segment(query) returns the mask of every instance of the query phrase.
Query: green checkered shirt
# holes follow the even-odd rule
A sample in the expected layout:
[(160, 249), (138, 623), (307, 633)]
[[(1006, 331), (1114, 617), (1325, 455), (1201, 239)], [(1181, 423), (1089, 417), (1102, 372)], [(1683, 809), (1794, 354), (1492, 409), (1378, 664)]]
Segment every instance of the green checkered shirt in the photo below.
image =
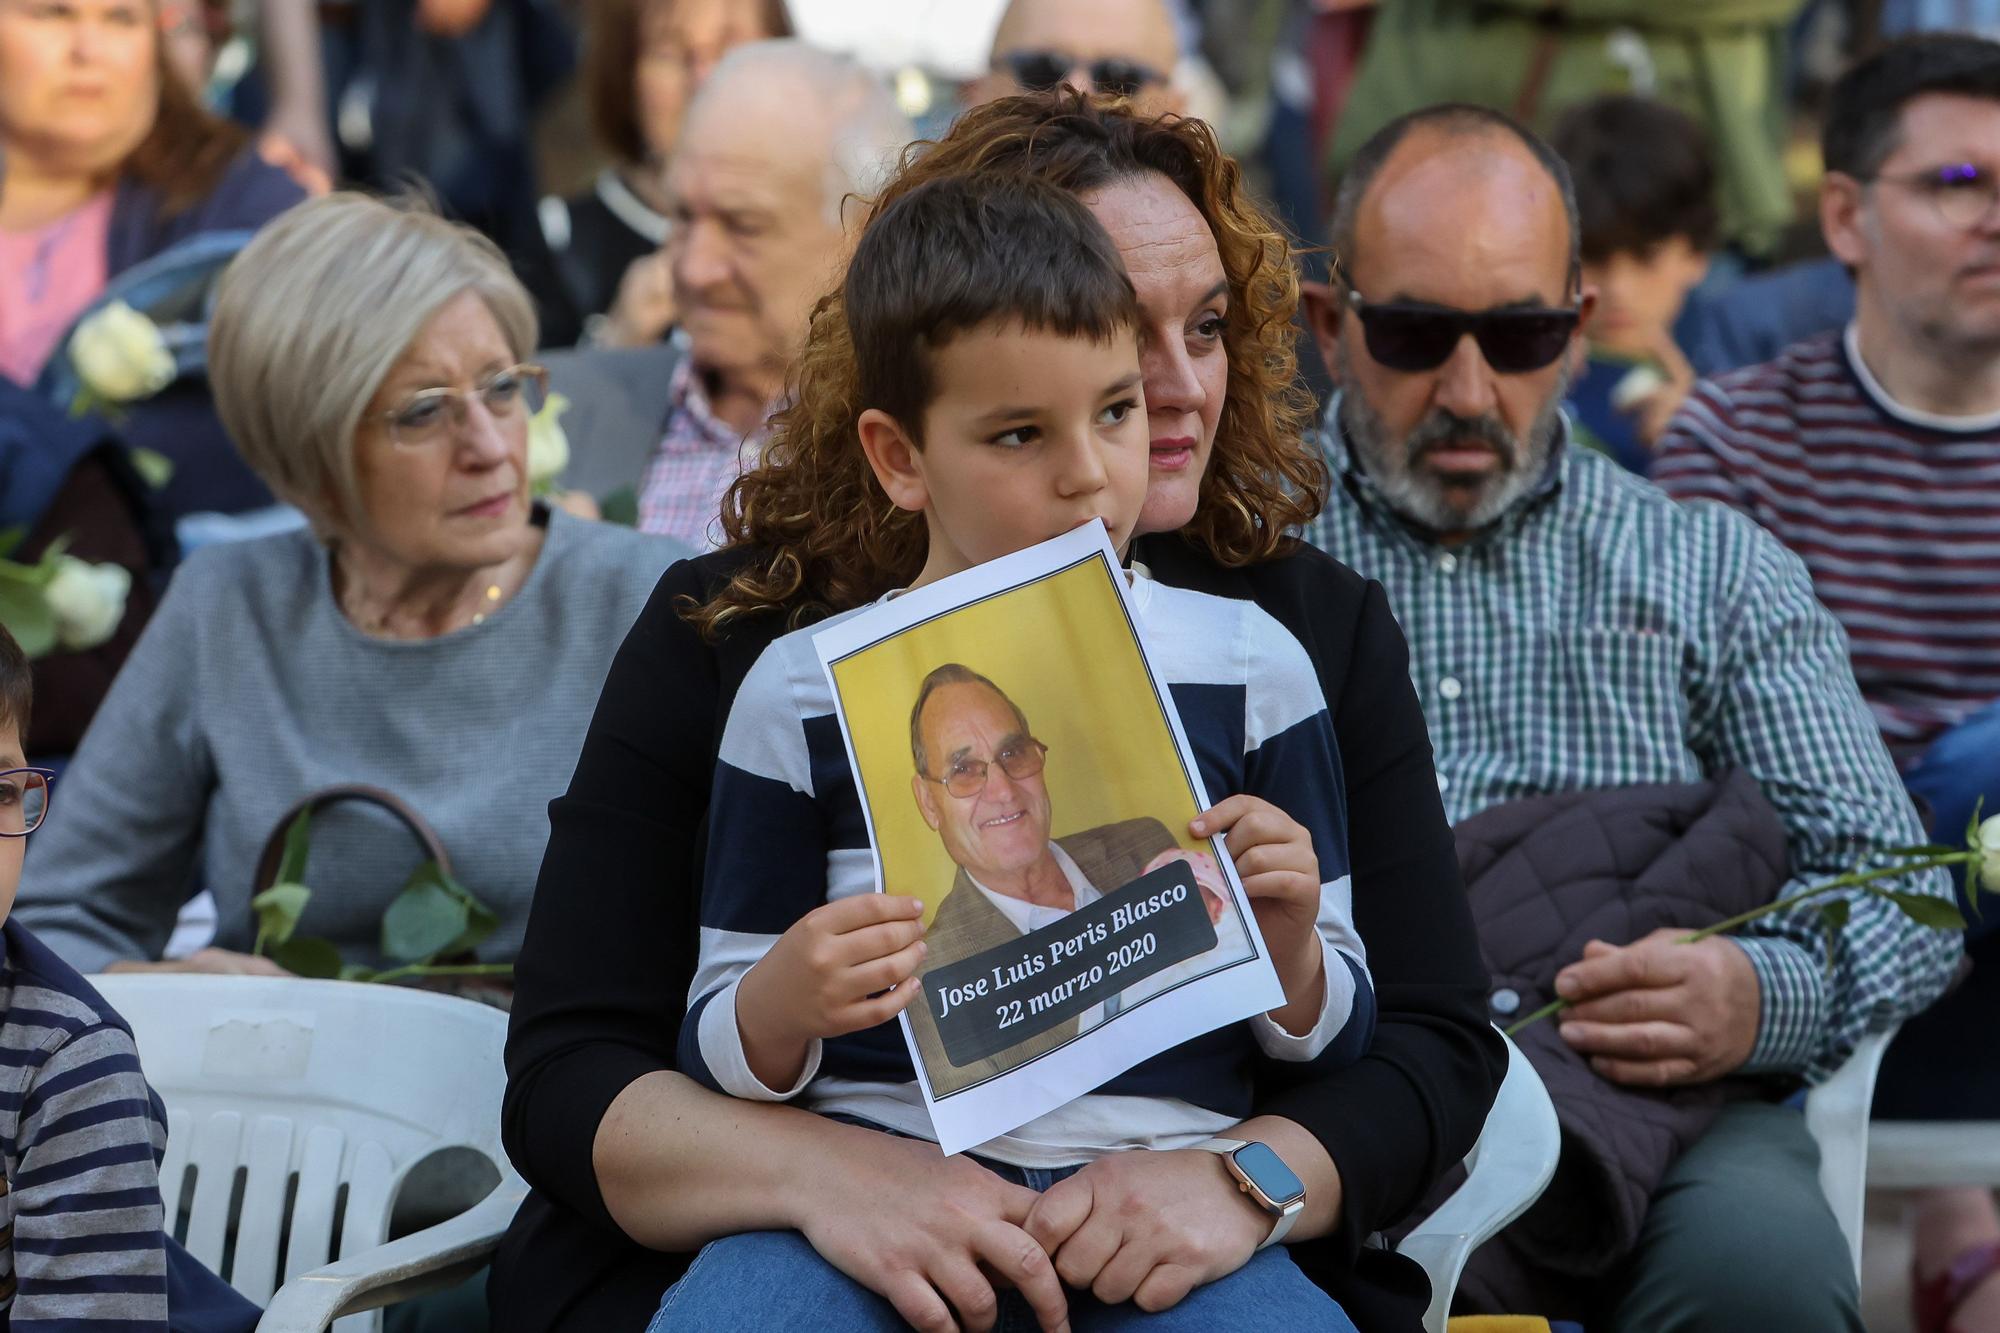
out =
[[(1335, 483), (1331, 500), (1304, 536), (1384, 588), (1410, 643), (1412, 676), (1427, 715), (1445, 809), (1454, 822), (1509, 799), (1567, 790), (1699, 780), (1731, 766), (1750, 771), (1786, 823), (1795, 890), (1877, 860), (1880, 849), (1923, 841), (1923, 831), (1854, 681), (1841, 628), (1814, 598), (1804, 565), (1768, 533), (1721, 505), (1681, 506), (1604, 456), (1562, 446), (1542, 484), (1485, 533), (1449, 550), (1399, 523), (1331, 427), (1320, 436)], [(1917, 926), (1880, 899), (1857, 898), (1828, 965), (1826, 935), (1814, 908), (1772, 914), (1737, 934), (1762, 983), (1762, 1018), (1748, 1071), (1802, 1071), (1811, 1082), (1829, 1076), (1863, 1035), (1905, 1019), (1938, 997), (1963, 950), (1959, 933)], [(1903, 885), (1947, 897), (1953, 886), (1943, 870)]]

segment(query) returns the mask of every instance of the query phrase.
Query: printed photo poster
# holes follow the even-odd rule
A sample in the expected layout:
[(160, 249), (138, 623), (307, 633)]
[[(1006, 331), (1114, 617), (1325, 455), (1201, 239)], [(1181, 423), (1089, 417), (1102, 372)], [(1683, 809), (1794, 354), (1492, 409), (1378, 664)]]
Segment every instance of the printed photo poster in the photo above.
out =
[(1125, 575), (1099, 523), (903, 595), (817, 633), (814, 644), (828, 673), (874, 856), (878, 889), (923, 900), (928, 948), (919, 994), (900, 1017), (940, 1144), (948, 1154), (970, 1149), (1087, 1093), (1141, 1061), (1211, 1030), (1281, 1005), (1282, 990), (1222, 840), (1192, 838), (1187, 826), (1209, 803), (1170, 694), (1148, 661), (1127, 600)]

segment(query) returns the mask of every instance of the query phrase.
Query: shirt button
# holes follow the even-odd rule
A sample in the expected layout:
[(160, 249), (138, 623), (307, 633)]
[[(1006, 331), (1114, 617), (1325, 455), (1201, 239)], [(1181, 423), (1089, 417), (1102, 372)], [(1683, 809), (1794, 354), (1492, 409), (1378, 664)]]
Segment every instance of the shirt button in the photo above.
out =
[(1449, 552), (1444, 552), (1439, 555), (1436, 561), (1436, 566), (1442, 573), (1449, 574), (1453, 573), (1459, 564), (1456, 556)]
[(1444, 774), (1440, 772), (1437, 776), (1437, 787), (1440, 793), (1447, 791), (1450, 785), (1450, 779)]
[(1521, 1002), (1517, 992), (1509, 988), (1501, 988), (1492, 993), (1489, 1002), (1493, 1011), (1502, 1015), (1512, 1015), (1518, 1011)]
[(1464, 691), (1461, 683), (1456, 677), (1446, 676), (1439, 681), (1437, 687), (1440, 697), (1447, 701), (1453, 701), (1458, 699)]

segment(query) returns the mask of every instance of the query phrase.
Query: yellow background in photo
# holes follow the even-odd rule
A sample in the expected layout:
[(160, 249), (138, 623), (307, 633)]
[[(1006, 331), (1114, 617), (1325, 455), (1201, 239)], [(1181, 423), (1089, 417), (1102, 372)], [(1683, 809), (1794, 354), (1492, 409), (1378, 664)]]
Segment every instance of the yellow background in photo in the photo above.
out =
[(844, 659), (833, 669), (879, 845), (886, 891), (918, 897), (926, 903), (926, 923), (951, 888), (956, 870), (938, 835), (924, 822), (913, 795), (909, 715), (925, 675), (940, 665), (954, 661), (988, 677), (1021, 708), (1036, 738), (1048, 746), (1045, 777), (1052, 807), (1051, 832), (1056, 838), (1143, 815), (1158, 818), (1191, 850), (1206, 849), (1186, 828), (1199, 811), (1105, 562), (1095, 558), (1071, 569), (939, 617)]

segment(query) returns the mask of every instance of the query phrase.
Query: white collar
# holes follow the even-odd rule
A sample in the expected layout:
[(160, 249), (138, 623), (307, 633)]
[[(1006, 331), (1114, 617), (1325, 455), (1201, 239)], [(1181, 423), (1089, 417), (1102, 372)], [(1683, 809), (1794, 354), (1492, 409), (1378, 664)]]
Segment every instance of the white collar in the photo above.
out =
[[(1022, 935), (1068, 915), (1067, 911), (1026, 902), (988, 889), (967, 872), (967, 879)], [(1075, 908), (1081, 908), (1101, 896), (1068, 853), (1052, 840), (1048, 847), (1072, 889)]]
[(650, 207), (635, 194), (613, 168), (606, 168), (600, 172), (595, 183), (595, 193), (615, 217), (632, 231), (657, 247), (663, 244), (670, 228), (670, 220)]
[(1989, 435), (2000, 430), (2000, 411), (1973, 415), (1946, 415), (1909, 407), (1899, 402), (1880, 384), (1861, 355), (1858, 339), (1858, 322), (1849, 322), (1843, 335), (1843, 342), (1851, 366), (1866, 395), (1884, 412), (1904, 422), (1940, 432), (1969, 435)]

